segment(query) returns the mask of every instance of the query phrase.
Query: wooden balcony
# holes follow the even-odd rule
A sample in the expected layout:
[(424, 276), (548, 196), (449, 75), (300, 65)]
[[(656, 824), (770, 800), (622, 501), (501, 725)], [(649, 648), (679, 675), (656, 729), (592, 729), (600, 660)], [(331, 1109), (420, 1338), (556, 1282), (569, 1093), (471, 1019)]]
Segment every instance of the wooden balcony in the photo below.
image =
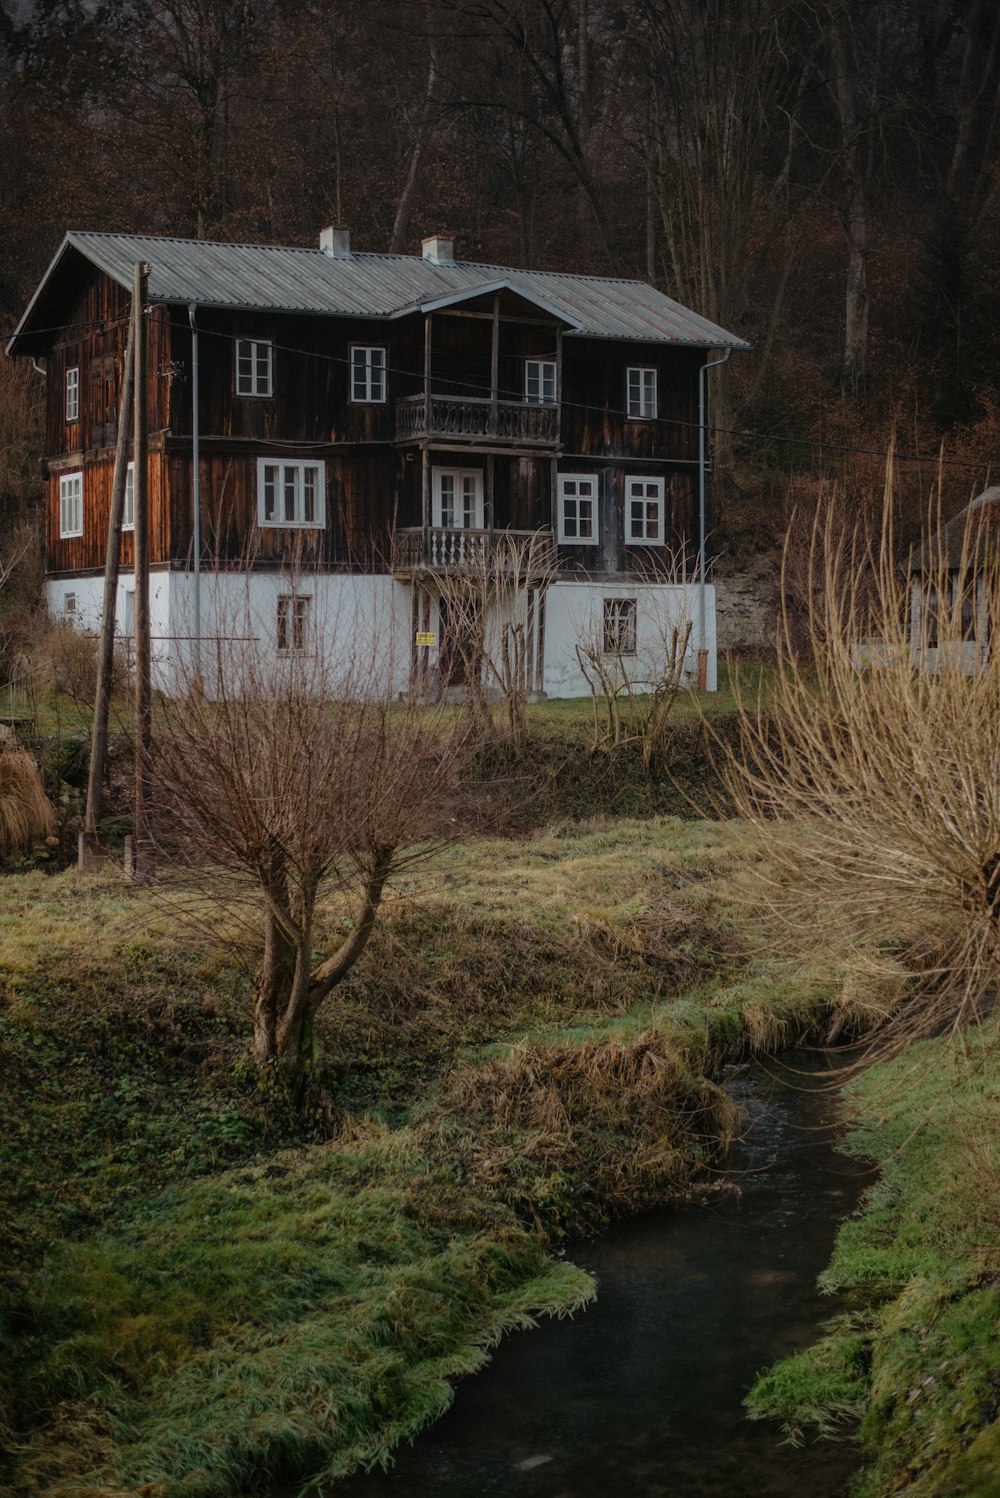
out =
[[(498, 544), (505, 538), (526, 543), (533, 538), (539, 538), (530, 555), (531, 575), (548, 569), (555, 561), (557, 554), (550, 531), (518, 531), (508, 530), (492, 533), (486, 530), (430, 528), (426, 532), (422, 528), (398, 529), (393, 537), (392, 558), (392, 574), (400, 578), (429, 573), (453, 573), (481, 568), (496, 557)], [(525, 555), (518, 546), (518, 554)]]
[(409, 441), (425, 438), (472, 444), (481, 443), (507, 445), (511, 447), (554, 448), (559, 440), (558, 406), (554, 404), (534, 404), (467, 397), (460, 398), (432, 395), (428, 404), (423, 394), (397, 401), (395, 412), (396, 441)]

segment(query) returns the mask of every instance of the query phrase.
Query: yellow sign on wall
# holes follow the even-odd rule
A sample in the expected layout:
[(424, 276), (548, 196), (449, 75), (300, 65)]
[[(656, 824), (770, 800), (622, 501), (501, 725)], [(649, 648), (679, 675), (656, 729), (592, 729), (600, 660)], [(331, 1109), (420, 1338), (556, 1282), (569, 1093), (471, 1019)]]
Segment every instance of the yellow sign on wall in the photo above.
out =
[(431, 647), (435, 646), (437, 642), (436, 633), (428, 631), (418, 631), (416, 634), (416, 643), (418, 646)]

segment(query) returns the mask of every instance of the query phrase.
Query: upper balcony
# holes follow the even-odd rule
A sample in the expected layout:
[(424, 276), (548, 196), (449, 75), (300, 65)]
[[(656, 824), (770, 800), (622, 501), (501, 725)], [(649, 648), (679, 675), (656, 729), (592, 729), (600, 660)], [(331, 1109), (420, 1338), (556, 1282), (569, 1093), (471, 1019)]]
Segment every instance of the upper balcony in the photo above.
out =
[(497, 445), (511, 448), (556, 449), (559, 441), (559, 407), (553, 403), (534, 403), (491, 399), (487, 397), (454, 397), (433, 395), (428, 398), (421, 394), (397, 401), (395, 411), (395, 435), (398, 443), (426, 438), (452, 443)]

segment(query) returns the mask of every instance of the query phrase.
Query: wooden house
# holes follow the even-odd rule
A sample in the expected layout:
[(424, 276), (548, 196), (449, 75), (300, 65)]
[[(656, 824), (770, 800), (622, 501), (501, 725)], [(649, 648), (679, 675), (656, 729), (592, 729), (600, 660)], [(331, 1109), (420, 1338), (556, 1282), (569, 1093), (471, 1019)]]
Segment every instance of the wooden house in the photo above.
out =
[[(515, 269), (456, 261), (448, 238), (426, 239), (421, 256), (354, 253), (346, 229), (327, 229), (317, 249), (69, 232), (8, 344), (8, 352), (44, 360), (48, 378), (46, 550), (49, 607), (92, 628), (99, 616), (124, 349), (135, 263), (148, 263), (150, 549), (154, 653), (166, 688), (191, 648), (192, 618), (201, 642), (225, 638), (236, 588), (251, 596), (255, 629), (280, 654), (304, 649), (325, 620), (378, 616), (395, 634), (387, 687), (403, 691), (415, 672), (440, 673), (447, 650), (447, 626), (434, 579), (493, 548), (498, 532), (543, 533), (550, 541), (559, 571), (532, 614), (531, 687), (557, 697), (585, 691), (574, 646), (581, 630), (612, 630), (616, 645), (641, 644), (645, 601), (654, 598), (698, 618), (690, 649), (708, 652), (708, 684), (715, 680), (713, 591), (690, 565), (704, 539), (704, 454), (699, 403), (703, 365), (748, 345), (641, 282)], [(127, 490), (118, 617), (126, 631), (133, 615), (129, 494)], [(661, 564), (684, 547), (689, 570), (679, 579)]]

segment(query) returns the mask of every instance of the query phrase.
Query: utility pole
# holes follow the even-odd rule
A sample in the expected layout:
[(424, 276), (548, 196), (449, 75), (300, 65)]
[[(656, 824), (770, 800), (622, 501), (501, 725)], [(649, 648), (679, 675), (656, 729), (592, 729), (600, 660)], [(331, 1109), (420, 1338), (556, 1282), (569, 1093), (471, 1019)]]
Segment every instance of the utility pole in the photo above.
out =
[(139, 882), (150, 882), (154, 875), (154, 860), (150, 821), (150, 766), (152, 742), (151, 723), (152, 710), (148, 475), (148, 402), (149, 398), (148, 329), (145, 310), (148, 294), (149, 264), (137, 261), (134, 274), (133, 313), (135, 318), (134, 437), (134, 516), (136, 657), (135, 680), (135, 808), (131, 874)]
[(113, 676), (117, 594), (125, 494), (131, 435), (136, 312), (133, 304), (129, 324), (124, 358), (108, 531), (100, 641), (84, 827), (79, 839), (78, 859), (80, 868), (103, 860), (98, 841), (97, 828), (102, 808), (104, 775), (106, 766), (111, 689)]

